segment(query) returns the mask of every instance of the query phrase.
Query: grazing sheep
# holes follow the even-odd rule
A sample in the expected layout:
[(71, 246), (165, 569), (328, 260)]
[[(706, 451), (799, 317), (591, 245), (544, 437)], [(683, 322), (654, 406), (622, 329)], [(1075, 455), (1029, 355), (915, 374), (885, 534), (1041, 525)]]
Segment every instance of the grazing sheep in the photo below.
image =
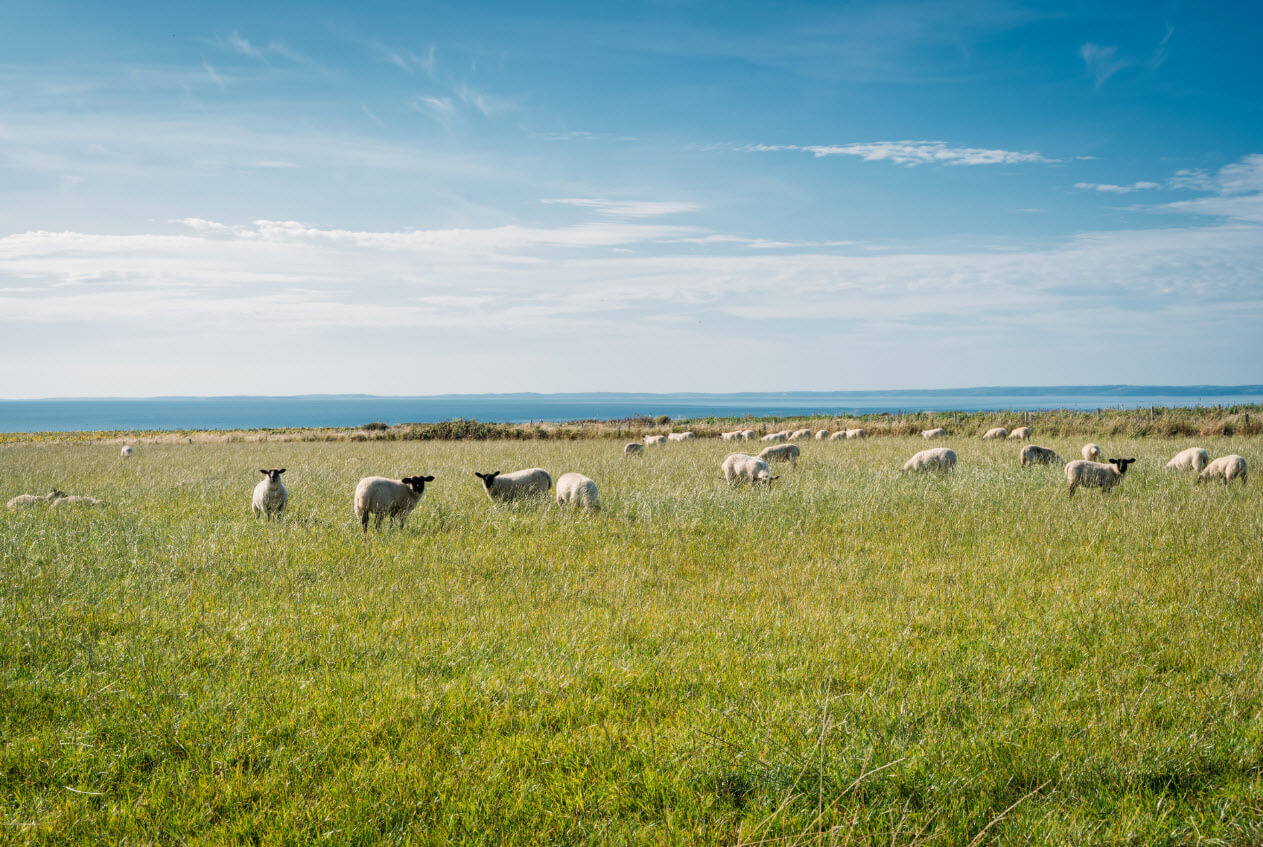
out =
[(40, 503), (50, 503), (59, 498), (67, 496), (66, 493), (57, 489), (53, 489), (48, 494), (44, 495), (21, 494), (10, 499), (7, 503), (7, 508), (11, 510), (16, 510)]
[(793, 431), (789, 436), (790, 440), (799, 440), (810, 439), (814, 436), (812, 430), (808, 428), (802, 428)]
[(1003, 427), (995, 427), (985, 432), (983, 438), (988, 440), (995, 439), (1005, 439), (1008, 435), (1008, 430)]
[(408, 516), (423, 495), (426, 483), (434, 480), (434, 476), (414, 476), (397, 480), (381, 477), (367, 477), (360, 480), (356, 487), (354, 497), (354, 512), (366, 533), (370, 515), (375, 516), (375, 528), (381, 529), (383, 518), (389, 516), (391, 527), (397, 521), (401, 530), (404, 526)]
[(1081, 454), (1084, 460), (1095, 461), (1101, 459), (1104, 455), (1103, 451), (1100, 446), (1094, 443), (1088, 443), (1082, 449)]
[(124, 445), (120, 451), (120, 456), (123, 458), (128, 458), (134, 455), (134, 448), (130, 445)]
[(768, 463), (760, 458), (741, 453), (732, 453), (727, 456), (722, 464), (723, 473), (728, 484), (735, 486), (745, 483), (756, 484), (770, 484), (771, 480), (777, 478), (771, 476)]
[(252, 501), (252, 510), (254, 514), (264, 516), (269, 520), (282, 517), (287, 505), (288, 496), (286, 487), (281, 481), (281, 476), (287, 469), (260, 469), (260, 473), (264, 474), (266, 478), (258, 483), (253, 490)]
[(1196, 480), (1197, 483), (1217, 478), (1222, 479), (1226, 486), (1233, 479), (1240, 479), (1243, 486), (1247, 483), (1247, 464), (1245, 458), (1235, 453), (1217, 458), (1208, 464), (1199, 474)]
[(506, 501), (525, 497), (546, 495), (552, 486), (552, 478), (543, 468), (530, 468), (503, 474), (499, 471), (485, 473), (474, 472), (475, 476), (481, 479), (488, 497), (494, 501)]
[(1039, 464), (1062, 464), (1063, 460), (1056, 452), (1050, 449), (1034, 445), (1026, 445), (1020, 449), (1020, 465), (1024, 467)]
[(867, 433), (865, 429), (861, 428), (849, 429), (845, 430), (845, 437), (848, 439), (867, 439)]
[(660, 446), (665, 445), (667, 441), (667, 436), (658, 434), (660, 435), (645, 435), (643, 438), (644, 443), (648, 446)]
[(694, 440), (696, 437), (695, 433), (689, 431), (676, 433), (671, 433), (667, 435), (667, 441), (679, 441)]
[(66, 495), (58, 498), (52, 501), (51, 508), (56, 509), (62, 508), (85, 507), (89, 507), (105, 505), (103, 500), (87, 496), (71, 495)]
[(720, 433), (720, 439), (727, 441), (737, 441), (744, 440), (744, 431), (735, 431), (731, 432)]
[(764, 449), (755, 457), (769, 463), (776, 462), (787, 462), (795, 466), (801, 451), (797, 445), (789, 444), (777, 444)]
[(830, 435), (829, 430), (825, 429), (817, 430), (814, 436), (815, 440), (823, 440), (827, 439)]
[(1023, 426), (1012, 430), (1007, 436), (1009, 440), (1027, 440), (1031, 438), (1032, 434), (1032, 428), (1028, 426)]
[(556, 490), (556, 501), (558, 505), (572, 505), (591, 510), (599, 510), (600, 506), (597, 486), (593, 480), (579, 473), (571, 472), (562, 475), (557, 481)]
[(1191, 447), (1181, 451), (1166, 464), (1165, 468), (1169, 470), (1192, 470), (1199, 473), (1210, 463), (1209, 453), (1205, 449), (1198, 447)]
[(934, 428), (921, 431), (922, 438), (928, 439), (943, 438), (947, 436), (947, 431), (943, 428)]
[(624, 445), (624, 453), (627, 455), (639, 455), (643, 454), (644, 448), (644, 444), (636, 442), (630, 442)]
[(743, 430), (743, 440), (752, 441), (756, 439), (757, 433), (753, 430)]
[(1093, 488), (1101, 488), (1103, 492), (1107, 492), (1120, 483), (1129, 465), (1135, 462), (1135, 458), (1127, 459), (1110, 459), (1108, 463), (1100, 463), (1082, 459), (1072, 461), (1065, 466), (1065, 472), (1069, 487), (1069, 496), (1072, 496), (1078, 487)]
[(847, 431), (841, 431), (841, 430), (831, 434), (829, 437), (829, 441), (838, 440), (843, 440), (847, 438)]
[(903, 470), (919, 472), (940, 471), (944, 472), (952, 470), (957, 462), (957, 454), (949, 448), (931, 448), (917, 453), (903, 465)]

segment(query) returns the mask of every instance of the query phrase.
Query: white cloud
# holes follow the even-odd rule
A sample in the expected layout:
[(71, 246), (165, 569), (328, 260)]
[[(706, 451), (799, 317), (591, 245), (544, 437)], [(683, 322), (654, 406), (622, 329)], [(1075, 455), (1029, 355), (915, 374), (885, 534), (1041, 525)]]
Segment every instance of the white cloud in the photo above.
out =
[(737, 149), (747, 152), (773, 152), (784, 151), (807, 152), (817, 157), (854, 156), (870, 162), (885, 161), (907, 166), (926, 164), (967, 165), (984, 165), (1059, 162), (1036, 152), (964, 147), (954, 147), (943, 141), (906, 140), (838, 145), (748, 145)]
[(1174, 202), (1146, 208), (1151, 211), (1182, 213), (1226, 218), (1249, 223), (1263, 223), (1263, 154), (1249, 154), (1237, 162), (1225, 166), (1213, 175), (1203, 170), (1180, 170), (1168, 183), (1170, 188), (1206, 192), (1214, 196)]
[(1120, 58), (1116, 46), (1104, 46), (1093, 43), (1084, 43), (1080, 48), (1080, 54), (1088, 71), (1093, 76), (1095, 87), (1100, 88), (1112, 76), (1117, 72), (1133, 64), (1131, 60)]
[(261, 61), (266, 61), (263, 51), (251, 43), (234, 30), (228, 37), (227, 42), (229, 47), (239, 53)]
[(698, 204), (680, 201), (615, 201), (599, 198), (557, 198), (541, 200), (546, 204), (560, 204), (589, 209), (606, 216), (624, 218), (643, 218), (697, 211), (702, 207)]
[(1148, 181), (1140, 181), (1127, 185), (1107, 184), (1084, 182), (1075, 183), (1075, 188), (1083, 190), (1093, 190), (1100, 192), (1120, 194), (1143, 190), (1152, 190), (1162, 188), (1160, 184)]

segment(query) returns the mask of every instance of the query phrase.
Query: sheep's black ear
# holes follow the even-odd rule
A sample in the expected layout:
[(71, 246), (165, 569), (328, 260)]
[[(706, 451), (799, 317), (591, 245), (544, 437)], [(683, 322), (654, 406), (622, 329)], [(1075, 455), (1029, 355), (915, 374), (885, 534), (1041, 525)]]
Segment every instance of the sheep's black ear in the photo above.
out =
[(286, 468), (282, 468), (277, 470), (277, 474), (282, 474), (286, 472)]
[(266, 475), (270, 472), (266, 469), (261, 469), (258, 471), (262, 474)]
[(421, 479), (425, 482), (431, 482), (436, 478), (432, 475), (428, 476), (421, 477)]

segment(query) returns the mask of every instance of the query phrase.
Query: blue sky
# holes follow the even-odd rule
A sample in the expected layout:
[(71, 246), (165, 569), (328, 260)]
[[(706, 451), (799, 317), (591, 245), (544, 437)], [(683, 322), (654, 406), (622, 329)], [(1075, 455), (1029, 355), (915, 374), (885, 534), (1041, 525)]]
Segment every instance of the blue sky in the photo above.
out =
[(1253, 4), (983, 2), (498, 4), (486, 3), (19, 4), (0, 27), (0, 397), (347, 392), (398, 394), (505, 391), (850, 389), (1082, 383), (1263, 383), (1263, 59), (1263, 8)]

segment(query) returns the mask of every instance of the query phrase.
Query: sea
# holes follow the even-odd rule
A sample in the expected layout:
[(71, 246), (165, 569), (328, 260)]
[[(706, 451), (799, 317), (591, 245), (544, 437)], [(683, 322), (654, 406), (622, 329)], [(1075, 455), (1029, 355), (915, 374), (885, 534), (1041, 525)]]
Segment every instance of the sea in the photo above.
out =
[(251, 396), (51, 399), (0, 400), (0, 432), (149, 431), (355, 427), (371, 422), (416, 423), (461, 419), (508, 423), (536, 421), (619, 420), (648, 416), (691, 419), (887, 413), (898, 414), (922, 411), (1008, 411), (1124, 409), (1156, 406), (1205, 407), (1263, 404), (1263, 385), (1227, 386), (1112, 386), (1002, 387), (869, 391), (720, 393), (661, 393), (478, 394), (399, 397), (356, 395)]

